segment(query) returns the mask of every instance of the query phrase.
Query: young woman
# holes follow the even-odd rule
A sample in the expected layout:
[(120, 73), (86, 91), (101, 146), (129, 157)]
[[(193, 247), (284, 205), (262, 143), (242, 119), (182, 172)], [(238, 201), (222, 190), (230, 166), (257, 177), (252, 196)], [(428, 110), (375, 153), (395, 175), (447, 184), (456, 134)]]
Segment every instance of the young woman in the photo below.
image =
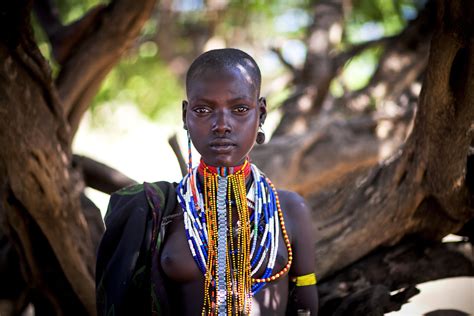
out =
[(164, 182), (148, 183), (124, 189), (112, 195), (105, 221), (107, 228), (99, 248), (97, 266), (97, 299), (99, 315), (145, 314), (168, 315), (282, 315), (303, 313), (317, 316), (317, 295), (310, 213), (302, 198), (293, 192), (276, 190), (271, 182), (249, 159), (248, 155), (255, 143), (264, 143), (264, 134), (258, 130), (263, 125), (266, 115), (266, 100), (260, 96), (261, 75), (258, 66), (250, 56), (238, 49), (221, 49), (207, 52), (198, 57), (189, 68), (186, 80), (187, 101), (183, 101), (183, 123), (189, 139), (201, 155), (201, 161), (193, 169), (191, 154), (189, 172), (178, 185)]

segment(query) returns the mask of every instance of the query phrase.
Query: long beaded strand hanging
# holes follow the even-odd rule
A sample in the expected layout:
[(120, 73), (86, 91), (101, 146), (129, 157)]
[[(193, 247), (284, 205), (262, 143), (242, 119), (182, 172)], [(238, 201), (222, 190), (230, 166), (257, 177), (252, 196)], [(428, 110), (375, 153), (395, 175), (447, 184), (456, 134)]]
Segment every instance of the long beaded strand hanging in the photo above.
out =
[[(206, 167), (203, 171), (204, 185), (204, 197), (214, 198), (216, 186), (217, 190), (216, 204), (212, 201), (204, 202), (211, 207), (206, 212), (209, 241), (209, 249), (206, 267), (205, 288), (205, 300), (203, 310), (204, 315), (212, 314), (223, 315), (231, 314), (236, 311), (250, 310), (248, 297), (251, 297), (250, 291), (249, 261), (246, 257), (249, 237), (248, 229), (244, 228), (238, 236), (239, 253), (233, 249), (234, 235), (227, 232), (233, 232), (232, 223), (232, 210), (228, 205), (232, 194), (237, 202), (239, 221), (248, 222), (248, 209), (246, 203), (242, 203), (246, 198), (238, 184), (245, 183), (245, 173), (239, 171), (233, 174), (228, 174), (228, 170), (220, 167), (218, 172), (213, 171)], [(247, 282), (237, 282), (237, 280), (247, 280)], [(230, 240), (230, 247), (226, 241)], [(214, 247), (217, 243), (217, 252)], [(212, 286), (214, 280), (216, 286)], [(229, 256), (229, 247), (231, 250)]]
[(217, 307), (219, 316), (225, 316), (227, 311), (227, 306), (226, 302), (227, 296), (226, 272), (227, 260), (227, 211), (226, 203), (227, 183), (227, 177), (218, 176), (217, 193), (217, 233), (218, 231), (217, 248), (216, 281), (217, 295)]

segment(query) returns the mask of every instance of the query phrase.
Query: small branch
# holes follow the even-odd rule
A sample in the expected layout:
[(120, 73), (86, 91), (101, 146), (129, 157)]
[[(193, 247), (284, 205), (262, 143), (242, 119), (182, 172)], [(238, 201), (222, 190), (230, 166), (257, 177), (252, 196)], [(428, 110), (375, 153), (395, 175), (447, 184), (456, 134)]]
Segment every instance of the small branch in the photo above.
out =
[(281, 49), (276, 47), (272, 47), (270, 50), (275, 53), (281, 63), (296, 77), (299, 70), (294, 67), (283, 55)]
[(183, 177), (186, 175), (187, 171), (187, 166), (184, 158), (180, 149), (179, 145), (177, 141), (177, 136), (175, 132), (168, 140), (168, 142), (172, 149), (178, 161), (180, 169), (181, 172)]
[(390, 37), (385, 37), (370, 41), (354, 45), (345, 51), (341, 53), (334, 57), (333, 64), (336, 70), (337, 70), (344, 66), (346, 62), (350, 59), (366, 50), (375, 46), (384, 45), (384, 46), (392, 42), (398, 38), (398, 36), (388, 36)]
[(119, 171), (90, 158), (78, 155), (73, 155), (73, 163), (77, 164), (82, 170), (84, 176), (84, 180), (87, 186), (108, 194), (110, 194), (126, 186), (137, 183), (136, 181), (126, 176)]
[[(334, 58), (334, 66), (337, 70), (344, 66), (347, 61), (353, 57), (370, 48), (377, 46), (383, 46), (387, 48), (379, 63), (379, 69), (383, 67), (384, 57), (396, 52), (403, 56), (412, 54), (417, 52), (417, 49), (420, 51), (417, 56), (427, 55), (427, 48), (423, 49), (418, 49), (428, 43), (435, 25), (435, 22), (433, 13), (435, 8), (432, 2), (428, 3), (425, 8), (420, 11), (417, 18), (411, 21), (403, 31), (396, 35), (381, 38), (354, 45), (354, 46), (341, 53)], [(417, 45), (412, 44), (417, 42)]]
[(101, 21), (101, 15), (105, 6), (103, 5), (98, 5), (92, 8), (79, 19), (68, 25), (63, 25), (59, 16), (59, 11), (52, 0), (36, 0), (34, 3), (34, 9), (39, 21), (47, 35), (50, 41), (55, 60), (61, 65), (73, 54), (77, 52), (76, 45), (80, 43), (83, 38), (90, 35), (98, 26)]

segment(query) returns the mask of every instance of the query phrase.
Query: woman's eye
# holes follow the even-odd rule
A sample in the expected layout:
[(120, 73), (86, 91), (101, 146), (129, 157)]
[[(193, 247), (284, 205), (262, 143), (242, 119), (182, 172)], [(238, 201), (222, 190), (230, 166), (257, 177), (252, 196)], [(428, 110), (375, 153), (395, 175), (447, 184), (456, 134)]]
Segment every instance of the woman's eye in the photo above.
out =
[(209, 109), (202, 107), (198, 107), (200, 108), (195, 108), (194, 111), (199, 114), (205, 114), (210, 112)]
[(248, 111), (248, 107), (246, 106), (238, 106), (234, 108), (234, 111), (239, 113), (243, 113)]

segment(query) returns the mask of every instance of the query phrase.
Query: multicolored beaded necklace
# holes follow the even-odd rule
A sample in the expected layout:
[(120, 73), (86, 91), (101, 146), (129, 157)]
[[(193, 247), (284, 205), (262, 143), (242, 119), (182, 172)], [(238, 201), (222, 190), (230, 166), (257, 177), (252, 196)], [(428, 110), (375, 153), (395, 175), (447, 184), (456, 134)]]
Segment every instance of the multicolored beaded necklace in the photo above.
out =
[[(288, 272), (292, 262), (292, 250), (285, 226), (277, 193), (271, 181), (262, 174), (257, 167), (246, 160), (243, 165), (235, 167), (216, 167), (208, 166), (201, 159), (200, 166), (190, 169), (177, 188), (178, 199), (184, 213), (184, 223), (189, 246), (194, 259), (205, 276), (204, 301), (202, 315), (223, 315), (250, 314), (252, 296), (259, 292), (267, 282), (273, 281)], [(282, 270), (272, 275), (278, 249), (280, 229), (288, 251), (288, 262)], [(260, 278), (253, 278), (265, 261), (267, 262), (263, 274)], [(234, 229), (232, 205), (236, 207), (238, 217), (237, 225)], [(252, 177), (250, 189), (246, 189), (246, 178)], [(198, 174), (202, 175), (203, 183), (199, 181)]]

